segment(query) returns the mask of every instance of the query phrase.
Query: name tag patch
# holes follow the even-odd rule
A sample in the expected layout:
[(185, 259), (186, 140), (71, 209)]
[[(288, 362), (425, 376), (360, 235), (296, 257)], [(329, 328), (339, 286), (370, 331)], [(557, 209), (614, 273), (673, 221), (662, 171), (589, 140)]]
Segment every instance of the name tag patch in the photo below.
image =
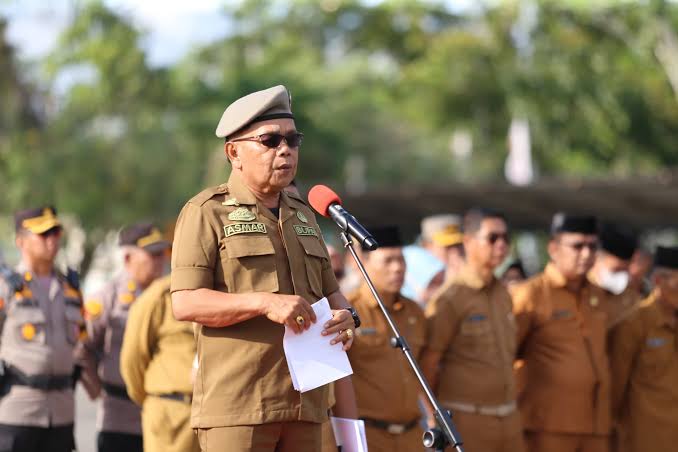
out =
[(567, 310), (557, 310), (553, 312), (552, 317), (554, 319), (563, 319), (571, 317), (572, 315), (571, 311)]
[(265, 224), (261, 223), (237, 223), (224, 226), (225, 237), (229, 237), (234, 235), (248, 233), (259, 233), (266, 234), (267, 230)]
[(646, 345), (650, 348), (657, 348), (662, 346), (666, 344), (667, 340), (664, 338), (659, 337), (655, 337), (653, 338), (647, 338), (646, 343)]
[(294, 225), (294, 229), (297, 235), (302, 236), (313, 236), (318, 237), (318, 234), (314, 227), (310, 226), (298, 225)]
[(471, 322), (477, 322), (485, 320), (487, 320), (487, 316), (483, 314), (472, 314), (466, 318), (466, 321)]

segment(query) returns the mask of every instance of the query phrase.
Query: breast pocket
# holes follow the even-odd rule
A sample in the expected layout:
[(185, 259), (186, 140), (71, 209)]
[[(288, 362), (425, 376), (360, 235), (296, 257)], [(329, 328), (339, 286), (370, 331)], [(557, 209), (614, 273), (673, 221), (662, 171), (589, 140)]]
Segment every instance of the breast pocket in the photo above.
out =
[(461, 324), (459, 332), (459, 339), (461, 342), (463, 347), (465, 347), (469, 350), (474, 349), (482, 349), (486, 350), (489, 345), (492, 341), (492, 331), (489, 319), (486, 315), (473, 315), (466, 318)]
[(308, 282), (310, 291), (318, 300), (324, 296), (323, 291), (322, 272), (323, 260), (328, 258), (319, 239), (314, 236), (299, 236), (298, 238), (304, 250), (305, 254), (304, 258)]
[(78, 342), (84, 322), (83, 316), (79, 306), (71, 305), (67, 305), (65, 309), (65, 316), (66, 336), (69, 343), (74, 344)]
[(224, 270), (224, 279), (230, 292), (235, 293), (268, 292), (274, 293), (279, 290), (279, 285), (276, 267), (274, 247), (270, 239), (266, 236), (238, 238), (224, 239), (224, 255), (222, 255), (222, 262)]
[(648, 337), (645, 342), (643, 349), (638, 360), (638, 371), (639, 377), (654, 384), (655, 380), (662, 376), (672, 364), (675, 356), (673, 339), (662, 337)]
[(19, 307), (15, 307), (11, 312), (7, 321), (6, 328), (11, 328), (12, 334), (16, 344), (37, 344), (44, 345), (46, 342), (46, 318), (44, 313), (38, 306), (23, 306)]

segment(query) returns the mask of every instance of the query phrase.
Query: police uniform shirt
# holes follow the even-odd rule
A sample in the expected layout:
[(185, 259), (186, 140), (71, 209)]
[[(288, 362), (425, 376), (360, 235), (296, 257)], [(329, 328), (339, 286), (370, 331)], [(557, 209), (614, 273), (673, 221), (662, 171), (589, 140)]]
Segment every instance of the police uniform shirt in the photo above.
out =
[[(417, 401), (420, 388), (414, 374), (401, 350), (395, 348), (390, 345), (390, 340), (393, 335), (380, 308), (365, 284), (360, 289), (349, 296), (347, 301), (360, 313), (361, 325), (356, 331), (354, 343), (348, 353), (354, 373), (352, 378), (356, 396), (359, 416), (397, 424), (406, 424), (420, 417)], [(399, 295), (389, 310), (396, 324), (408, 342), (415, 358), (419, 358), (426, 339), (426, 323), (422, 309), (413, 301)]]
[(120, 353), (129, 311), (140, 292), (138, 285), (124, 272), (97, 292), (88, 296), (85, 302), (88, 336), (85, 347), (89, 357), (96, 362), (98, 382), (102, 389), (100, 405), (97, 411), (97, 431), (117, 432), (141, 435), (141, 416), (139, 407), (127, 397), (125, 385), (120, 372)]
[(526, 430), (540, 432), (607, 435), (610, 430), (610, 382), (606, 347), (607, 315), (601, 306), (607, 293), (596, 286), (585, 283), (578, 296), (566, 289), (566, 280), (551, 262), (542, 273), (517, 286), (513, 291), (514, 310), (518, 332), (518, 356), (525, 360), (527, 377), (526, 387), (519, 402)]
[[(184, 207), (177, 222), (172, 259), (171, 291), (206, 288), (229, 293), (267, 292), (299, 295), (311, 303), (338, 290), (338, 286), (330, 264), (328, 254), (313, 213), (300, 198), (293, 194), (280, 193), (279, 218), (259, 202), (234, 171), (227, 183), (204, 191), (193, 198)], [(259, 424), (272, 422), (297, 421), (324, 422), (327, 418), (328, 386), (304, 393), (294, 391), (282, 346), (284, 326), (260, 316), (221, 329), (198, 325), (197, 342), (199, 364), (193, 398), (192, 427), (199, 428)]]
[(611, 346), (612, 398), (615, 417), (621, 423), (620, 442), (624, 444), (624, 450), (630, 452), (650, 451), (657, 452), (675, 452), (678, 442), (678, 329), (663, 312), (652, 294), (633, 317), (620, 324), (613, 334)]
[[(76, 290), (60, 275), (54, 275), (40, 282), (21, 262), (15, 271), (24, 278), (23, 290), (15, 293), (6, 281), (0, 278), (0, 300), (5, 317), (0, 344), (0, 360), (28, 377), (42, 376), (67, 377), (73, 374), (75, 363), (74, 350), (80, 339), (83, 330), (82, 303), (80, 292)], [(74, 400), (72, 387), (47, 391), (13, 383), (8, 393), (0, 395), (0, 424), (42, 427), (70, 425), (74, 420)]]

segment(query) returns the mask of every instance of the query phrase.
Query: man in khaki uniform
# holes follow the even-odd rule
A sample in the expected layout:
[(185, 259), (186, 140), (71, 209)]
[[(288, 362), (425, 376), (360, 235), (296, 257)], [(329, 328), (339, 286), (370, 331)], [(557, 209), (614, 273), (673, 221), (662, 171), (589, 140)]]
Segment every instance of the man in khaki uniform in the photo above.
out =
[(16, 242), (22, 258), (14, 273), (6, 269), (0, 277), (0, 318), (4, 318), (0, 343), (0, 358), (4, 374), (0, 371), (0, 452), (40, 452), (44, 451), (69, 452), (73, 449), (74, 398), (73, 391), (77, 374), (74, 350), (85, 330), (81, 311), (82, 303), (76, 276), (71, 272), (66, 278), (55, 270), (54, 263), (59, 247), (62, 228), (53, 206), (21, 211), (15, 214)]
[(589, 283), (586, 276), (593, 264), (598, 246), (596, 218), (559, 213), (554, 216), (548, 250), (550, 261), (543, 272), (516, 287), (512, 292), (518, 333), (518, 356), (526, 362), (526, 388), (519, 399), (529, 452), (604, 452), (608, 450), (610, 426), (609, 373), (606, 351), (607, 316), (601, 305), (607, 295), (603, 290)]
[(90, 363), (89, 368), (95, 368), (96, 372), (89, 372), (83, 375), (92, 380), (91, 387), (96, 388), (88, 394), (93, 398), (101, 396), (97, 412), (98, 452), (111, 452), (123, 450), (126, 452), (143, 451), (140, 409), (129, 397), (120, 372), (120, 352), (127, 320), (130, 308), (140, 293), (162, 274), (167, 259), (166, 252), (170, 245), (164, 238), (159, 230), (149, 223), (140, 223), (125, 228), (121, 231), (119, 242), (124, 254), (124, 272), (115, 278), (97, 293), (87, 297), (85, 304), (88, 333), (88, 338), (82, 352)]
[[(393, 335), (384, 316), (365, 283), (358, 290), (349, 296), (349, 301), (361, 314), (361, 326), (356, 332), (355, 342), (348, 355), (354, 371), (353, 379), (359, 415), (365, 422), (368, 448), (371, 452), (406, 452), (423, 450), (421, 429), (419, 425), (421, 414), (418, 405), (419, 385), (415, 375), (403, 355), (402, 351), (391, 346), (389, 341)], [(363, 250), (363, 257), (366, 269), (390, 314), (410, 346), (415, 358), (419, 358), (426, 336), (426, 322), (422, 309), (413, 301), (401, 296), (400, 291), (404, 283), (405, 265), (398, 229), (390, 226), (369, 229), (380, 246), (376, 251)]]
[(458, 273), (464, 265), (464, 259), (463, 236), (460, 230), (460, 216), (449, 214), (430, 215), (421, 221), (421, 246), (432, 254), (442, 262), (446, 266), (445, 279), (453, 279)]
[(659, 247), (656, 252), (655, 267), (652, 277), (654, 290), (635, 316), (629, 318), (614, 331), (611, 346), (612, 396), (614, 415), (619, 424), (619, 450), (625, 452), (674, 452), (678, 447), (678, 332), (677, 323), (678, 303), (678, 247), (667, 248)]
[(193, 360), (196, 352), (192, 324), (175, 320), (172, 312), (170, 292), (170, 277), (166, 276), (156, 281), (142, 293), (129, 312), (120, 358), (120, 369), (130, 398), (142, 408), (143, 443), (145, 452), (189, 452), (199, 450), (197, 438), (190, 427), (190, 405), (193, 387), (191, 376)]
[(295, 177), (302, 135), (297, 131), (291, 110), (289, 94), (284, 86), (278, 86), (242, 97), (226, 109), (217, 128), (217, 136), (225, 139), (225, 152), (233, 168), (226, 184), (204, 190), (185, 205), (177, 223), (173, 248), (171, 285), (174, 314), (178, 320), (197, 322), (198, 371), (194, 391), (191, 421), (204, 451), (318, 451), (321, 443), (321, 423), (327, 420), (328, 386), (302, 393), (294, 391), (282, 346), (284, 325), (302, 335), (316, 319), (311, 303), (326, 296), (333, 310), (333, 319), (324, 325), (324, 334), (331, 343), (343, 342), (345, 350), (350, 348), (356, 321), (338, 287), (318, 225), (311, 210), (300, 197), (283, 191)]
[(637, 237), (631, 232), (614, 225), (609, 224), (602, 228), (600, 235), (600, 249), (597, 254), (594, 265), (588, 275), (590, 282), (604, 289), (609, 295), (602, 307), (608, 315), (608, 327), (610, 330), (638, 309), (641, 299), (638, 293), (629, 287), (629, 266), (637, 246)]
[(441, 404), (454, 412), (454, 420), (464, 441), (464, 449), (468, 452), (524, 451), (521, 424), (516, 402), (516, 389), (513, 374), (513, 362), (516, 354), (515, 325), (513, 320), (511, 299), (504, 285), (494, 277), (493, 271), (505, 258), (509, 249), (509, 238), (506, 222), (500, 213), (474, 208), (464, 216), (464, 245), (466, 253), (466, 265), (455, 279), (446, 282), (429, 303), (426, 312), (429, 326), (427, 347), (422, 359), (422, 367)]

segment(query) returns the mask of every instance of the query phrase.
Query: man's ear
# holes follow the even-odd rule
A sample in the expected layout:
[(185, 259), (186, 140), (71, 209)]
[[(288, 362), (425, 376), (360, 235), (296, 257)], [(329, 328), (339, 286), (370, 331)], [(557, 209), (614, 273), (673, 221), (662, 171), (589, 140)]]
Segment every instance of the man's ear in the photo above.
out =
[(229, 161), (234, 168), (241, 169), (242, 165), (239, 156), (239, 152), (237, 146), (231, 142), (227, 142), (224, 146), (224, 152)]

